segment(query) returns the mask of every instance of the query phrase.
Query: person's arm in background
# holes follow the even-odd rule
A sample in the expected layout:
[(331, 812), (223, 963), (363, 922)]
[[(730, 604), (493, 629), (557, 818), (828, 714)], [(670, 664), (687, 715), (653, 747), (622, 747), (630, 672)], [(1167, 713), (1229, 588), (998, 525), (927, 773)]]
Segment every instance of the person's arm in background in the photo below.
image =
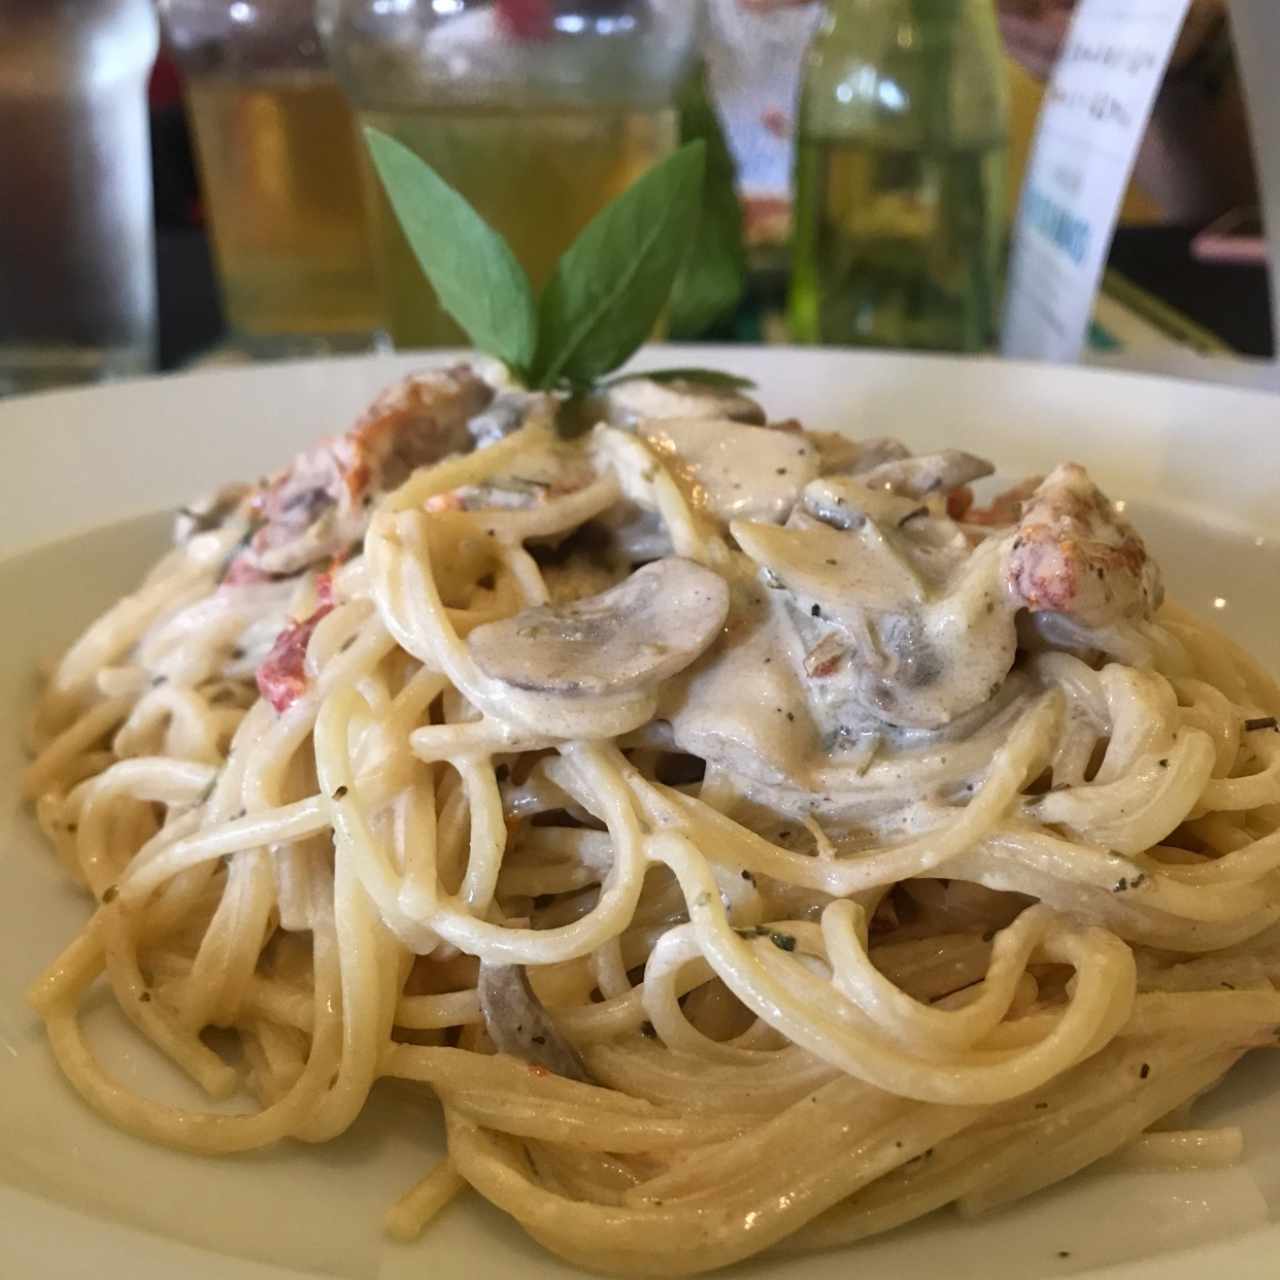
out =
[[(1225, 0), (1192, 0), (1136, 164), (1135, 177), (1144, 190), (1162, 207), (1169, 221), (1191, 225), (1205, 224), (1228, 210), (1258, 200), (1244, 99), (1231, 49)], [(1009, 53), (1035, 77), (1048, 79), (1070, 23), (1074, 0), (998, 0), (1001, 30)]]

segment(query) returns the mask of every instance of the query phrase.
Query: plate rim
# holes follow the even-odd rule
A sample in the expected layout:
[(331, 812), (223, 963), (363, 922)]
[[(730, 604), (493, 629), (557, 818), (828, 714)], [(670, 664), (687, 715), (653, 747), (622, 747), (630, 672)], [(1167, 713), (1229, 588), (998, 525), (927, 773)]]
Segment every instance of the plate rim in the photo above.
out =
[[(943, 377), (1076, 381), (1096, 389), (1122, 385), (1141, 394), (1182, 395), (1230, 410), (1233, 405), (1248, 409), (1245, 434), (1256, 432), (1280, 467), (1280, 395), (1264, 390), (1195, 382), (1129, 370), (1048, 366), (1032, 362), (797, 347), (783, 348), (727, 345), (649, 347), (636, 360), (637, 367), (652, 368), (693, 364), (729, 367), (747, 374), (761, 358), (771, 366), (816, 362), (855, 369), (888, 369), (908, 378), (914, 368), (928, 367)], [(353, 375), (359, 380), (392, 379), (403, 372), (460, 358), (469, 353), (436, 351), (312, 359), (275, 364), (210, 368), (87, 388), (58, 389), (0, 401), (0, 437), (12, 441), (12, 432), (37, 434), (54, 422), (72, 438), (91, 432), (104, 396), (114, 405), (135, 401), (143, 407), (206, 388), (216, 397), (235, 388), (288, 384), (293, 379)], [(92, 1207), (68, 1204), (7, 1181), (0, 1181), (0, 1225), (28, 1223), (28, 1231), (15, 1231), (18, 1260), (28, 1254), (50, 1276), (64, 1264), (78, 1268), (75, 1258), (48, 1257), (45, 1230), (56, 1231), (68, 1253), (74, 1251), (73, 1235), (87, 1242), (80, 1251), (99, 1256), (102, 1230), (128, 1245), (127, 1255), (112, 1249), (112, 1258), (126, 1260), (140, 1280), (173, 1276), (176, 1268), (194, 1280), (308, 1280), (322, 1274), (202, 1248), (117, 1219)], [(1196, 1280), (1212, 1266), (1231, 1266), (1237, 1276), (1263, 1276), (1268, 1254), (1280, 1244), (1280, 1221), (1273, 1220), (1233, 1236), (1136, 1260), (1063, 1273), (1092, 1280)], [(55, 534), (24, 542), (0, 526), (0, 563), (19, 559), (57, 543), (82, 537), (105, 523), (95, 518), (85, 523), (65, 523)], [(0, 496), (22, 481), (10, 467), (0, 478)], [(1211, 440), (1210, 423), (1178, 427)], [(114, 523), (147, 513), (132, 506), (113, 517)], [(1277, 418), (1274, 434), (1266, 439), (1263, 418)], [(1246, 519), (1241, 529), (1256, 528)]]

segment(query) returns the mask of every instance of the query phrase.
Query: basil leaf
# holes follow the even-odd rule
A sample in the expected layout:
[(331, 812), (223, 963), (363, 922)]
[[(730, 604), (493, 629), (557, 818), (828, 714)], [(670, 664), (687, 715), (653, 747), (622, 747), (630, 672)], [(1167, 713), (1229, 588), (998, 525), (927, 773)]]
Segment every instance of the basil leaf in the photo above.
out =
[(742, 210), (736, 188), (736, 166), (725, 138), (720, 118), (712, 102), (704, 64), (700, 74), (692, 79), (681, 100), (681, 135), (683, 142), (702, 137), (707, 144), (707, 161), (701, 218), (671, 295), (669, 318), (670, 337), (675, 340), (699, 339), (734, 313), (746, 289), (747, 269)]
[(441, 306), (460, 325), (476, 348), (503, 361), (517, 376), (527, 375), (536, 347), (537, 319), (533, 292), (527, 275), (508, 246), (459, 193), (402, 143), (377, 129), (367, 126), (364, 131), (373, 162), (414, 254), (437, 295)]
[(551, 388), (566, 379), (572, 386), (585, 386), (623, 364), (649, 337), (663, 311), (697, 225), (705, 166), (705, 144), (700, 141), (684, 147), (643, 176), (592, 220), (559, 262), (539, 307), (539, 340), (530, 383), (535, 388)]
[(630, 381), (645, 379), (660, 383), (683, 381), (715, 388), (734, 390), (755, 388), (756, 384), (752, 379), (723, 371), (693, 367), (629, 372), (611, 379), (600, 385), (605, 389)]

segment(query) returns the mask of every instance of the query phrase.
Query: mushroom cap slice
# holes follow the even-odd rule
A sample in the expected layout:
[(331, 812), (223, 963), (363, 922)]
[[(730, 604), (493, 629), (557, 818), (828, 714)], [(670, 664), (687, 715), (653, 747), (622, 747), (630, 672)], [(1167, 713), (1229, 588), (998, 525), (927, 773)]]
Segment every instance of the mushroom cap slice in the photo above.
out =
[(994, 474), (994, 466), (989, 461), (960, 450), (948, 449), (936, 453), (914, 456), (886, 462), (858, 475), (860, 482), (867, 488), (884, 490), (904, 497), (922, 498), (935, 493), (945, 493), (970, 482)]
[(540, 606), (473, 630), (467, 640), (472, 655), (485, 675), (522, 690), (587, 697), (628, 693), (661, 682), (688, 666), (710, 646), (725, 624), (729, 607), (729, 587), (721, 577), (689, 560), (671, 557), (649, 564), (618, 585), (598, 595), (559, 606)]
[(822, 612), (897, 612), (924, 602), (924, 584), (906, 559), (893, 547), (873, 521), (867, 521), (859, 528), (842, 533), (812, 519), (783, 528), (759, 522), (735, 522), (730, 529), (744, 553), (780, 580), (806, 611), (816, 604)]
[(501, 965), (481, 961), (478, 982), (479, 1003), (486, 1028), (497, 1049), (501, 1052), (545, 1068), (562, 1077), (587, 1083), (594, 1083), (580, 1057), (572, 1045), (560, 1032), (532, 988), (525, 967), (518, 965)]
[(742, 518), (783, 522), (797, 503), (803, 488), (818, 476), (817, 450), (803, 433), (741, 424), (723, 418), (654, 420), (640, 423), (636, 430), (665, 461), (693, 507), (725, 523)]
[(711, 418), (728, 419), (743, 423), (762, 425), (767, 421), (764, 411), (758, 403), (734, 390), (686, 379), (659, 382), (642, 377), (628, 379), (608, 389), (601, 398), (603, 415), (614, 426), (631, 427), (646, 420)]

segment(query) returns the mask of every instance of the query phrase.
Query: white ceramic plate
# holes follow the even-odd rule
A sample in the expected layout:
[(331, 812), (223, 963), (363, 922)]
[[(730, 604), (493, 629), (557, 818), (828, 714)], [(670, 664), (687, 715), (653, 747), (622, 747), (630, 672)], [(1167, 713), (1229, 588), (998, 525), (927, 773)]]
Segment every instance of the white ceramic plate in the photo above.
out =
[[(418, 1246), (387, 1245), (379, 1235), (382, 1211), (442, 1147), (433, 1107), (384, 1085), (351, 1133), (320, 1149), (294, 1145), (241, 1158), (206, 1160), (148, 1146), (116, 1132), (88, 1111), (62, 1082), (21, 992), (87, 914), (83, 899), (64, 884), (18, 800), (18, 728), (34, 694), (32, 669), (137, 578), (162, 545), (168, 523), (154, 515), (218, 484), (271, 470), (317, 436), (342, 430), (378, 388), (421, 360), (382, 358), (213, 373), (0, 403), (0, 955), (0, 1276), (12, 1279), (127, 1276), (135, 1280), (265, 1280), (322, 1275), (354, 1280), (569, 1275), (498, 1212), (474, 1198), (450, 1208)], [(1122, 375), (1003, 364), (806, 351), (674, 350), (646, 352), (644, 364), (711, 364), (752, 375), (771, 411), (823, 427), (899, 436), (917, 447), (956, 445), (989, 455), (1012, 476), (1070, 457), (1086, 464), (1145, 530), (1176, 595), (1219, 619), (1275, 669), (1280, 669), (1280, 400), (1251, 393)], [(1280, 1070), (1259, 1052), (1202, 1106), (1205, 1118), (1246, 1126), (1248, 1159), (1236, 1169), (1184, 1174), (1093, 1172), (974, 1225), (945, 1213), (844, 1254), (747, 1264), (734, 1274), (823, 1280), (856, 1271), (867, 1280), (1021, 1280), (1078, 1275), (1134, 1280), (1191, 1280), (1218, 1269), (1238, 1280), (1280, 1275)], [(134, 1046), (103, 1009), (89, 1019), (94, 1037), (125, 1081), (167, 1091), (175, 1087), (153, 1055)]]

